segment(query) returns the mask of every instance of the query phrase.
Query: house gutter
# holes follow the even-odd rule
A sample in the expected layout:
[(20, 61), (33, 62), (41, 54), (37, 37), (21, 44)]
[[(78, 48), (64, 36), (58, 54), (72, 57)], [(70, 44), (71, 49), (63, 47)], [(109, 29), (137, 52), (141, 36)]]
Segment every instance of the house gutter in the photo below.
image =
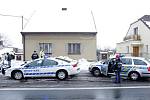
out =
[(23, 61), (25, 61), (25, 35), (24, 33), (23, 35), (21, 31), (22, 36), (23, 49)]

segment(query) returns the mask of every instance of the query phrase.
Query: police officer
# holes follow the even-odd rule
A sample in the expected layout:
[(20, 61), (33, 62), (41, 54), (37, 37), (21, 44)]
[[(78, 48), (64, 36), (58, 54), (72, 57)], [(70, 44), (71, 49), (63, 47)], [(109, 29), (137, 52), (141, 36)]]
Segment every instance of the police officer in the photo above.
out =
[(31, 57), (33, 61), (34, 60), (39, 58), (39, 57), (36, 51), (34, 51)]
[(120, 83), (121, 82), (121, 78), (120, 74), (122, 65), (120, 58), (120, 56), (121, 55), (117, 54), (116, 55), (114, 66), (115, 78), (115, 83)]
[(7, 52), (7, 57), (6, 58), (8, 62), (8, 66), (11, 67), (11, 62), (12, 58), (10, 54), (8, 53)]

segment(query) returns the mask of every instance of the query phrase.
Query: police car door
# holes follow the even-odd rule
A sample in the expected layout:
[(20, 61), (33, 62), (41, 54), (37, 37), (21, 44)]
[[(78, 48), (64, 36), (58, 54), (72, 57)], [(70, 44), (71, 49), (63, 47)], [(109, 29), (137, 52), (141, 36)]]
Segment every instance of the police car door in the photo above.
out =
[(42, 62), (42, 60), (36, 60), (32, 62), (27, 64), (26, 66), (25, 64), (24, 71), (24, 76), (27, 77), (36, 77), (40, 76), (40, 69)]
[(132, 70), (135, 71), (139, 71), (139, 73), (142, 69), (142, 73), (143, 72), (147, 73), (147, 63), (144, 61), (140, 59), (133, 59), (134, 65)]
[(101, 70), (102, 74), (105, 74), (103, 75), (107, 76), (108, 70), (108, 61), (103, 62), (103, 65), (101, 66)]
[(44, 74), (42, 75), (47, 76), (55, 76), (56, 75), (56, 71), (58, 67), (56, 66), (58, 66), (58, 62), (55, 61), (50, 59), (44, 59), (43, 62), (41, 69), (41, 70)]
[(131, 70), (133, 66), (132, 61), (132, 59), (130, 58), (121, 58), (122, 63), (121, 74), (123, 76), (128, 76), (128, 74), (130, 70), (130, 68)]

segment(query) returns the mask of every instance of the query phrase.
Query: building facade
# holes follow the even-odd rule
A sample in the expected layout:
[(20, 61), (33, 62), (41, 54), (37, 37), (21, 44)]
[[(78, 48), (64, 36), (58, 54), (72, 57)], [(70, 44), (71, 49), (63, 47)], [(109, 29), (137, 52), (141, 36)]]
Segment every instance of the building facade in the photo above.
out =
[[(31, 21), (27, 27), (21, 32), (23, 39), (24, 59), (25, 60), (30, 60), (32, 55), (33, 51), (37, 51), (38, 53), (42, 50), (44, 50), (45, 55), (48, 56), (67, 56), (74, 59), (79, 59), (84, 58), (91, 61), (96, 60), (96, 34), (97, 34), (94, 22), (93, 17), (90, 12), (88, 14), (84, 12), (82, 13), (74, 12), (74, 11), (66, 9), (59, 9), (50, 15), (46, 13), (44, 14), (36, 14), (31, 20)], [(42, 19), (43, 17), (44, 15), (44, 19)], [(58, 12), (58, 13), (55, 12), (59, 11)]]
[(125, 37), (124, 38), (123, 42), (117, 43), (117, 45), (116, 49), (117, 53), (119, 53), (123, 54), (127, 56), (131, 56), (140, 57), (150, 58), (150, 39), (149, 41), (150, 33), (150, 26), (149, 28), (150, 22), (150, 15), (146, 15), (142, 17), (130, 25), (129, 29)]

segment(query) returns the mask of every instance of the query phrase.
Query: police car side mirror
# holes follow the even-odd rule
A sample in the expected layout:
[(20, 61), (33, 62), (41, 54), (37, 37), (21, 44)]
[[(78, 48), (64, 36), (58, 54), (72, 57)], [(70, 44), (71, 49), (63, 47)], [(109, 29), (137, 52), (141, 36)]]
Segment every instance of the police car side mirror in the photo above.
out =
[(106, 62), (103, 62), (103, 64), (106, 64)]

